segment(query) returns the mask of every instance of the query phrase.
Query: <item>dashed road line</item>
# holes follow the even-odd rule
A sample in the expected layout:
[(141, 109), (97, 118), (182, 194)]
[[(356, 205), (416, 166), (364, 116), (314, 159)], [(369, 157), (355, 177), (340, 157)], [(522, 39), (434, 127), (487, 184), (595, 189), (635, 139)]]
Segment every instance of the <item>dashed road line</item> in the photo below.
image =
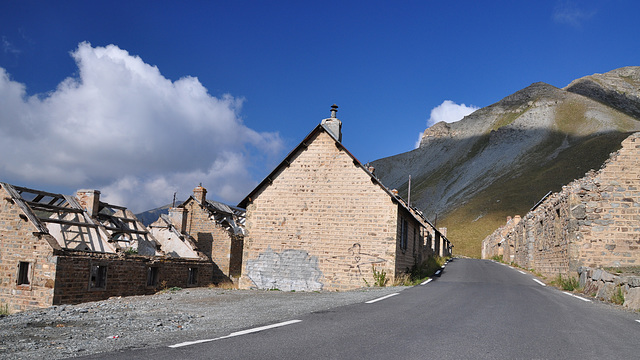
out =
[(207, 339), (185, 342), (172, 345), (168, 346), (171, 348), (177, 348), (197, 344), (219, 340), (248, 334), (275, 328), (293, 324), (303, 321), (301, 320), (291, 320), (283, 322), (264, 326), (235, 332), (228, 335), (212, 339)]
[(367, 304), (371, 304), (379, 301), (384, 300), (391, 297), (398, 295), (400, 293), (394, 293), (376, 299), (365, 302)]
[(568, 292), (565, 292), (563, 291), (564, 294), (571, 296), (586, 302), (591, 302), (591, 300), (584, 298)]
[(526, 274), (526, 273), (520, 270), (517, 270), (519, 273), (527, 275)]
[(634, 320), (639, 323), (640, 323), (640, 320)]
[(435, 273), (436, 276), (440, 275), (441, 271), (442, 270), (437, 270)]
[(543, 282), (537, 279), (531, 279), (534, 281), (543, 286), (546, 286)]
[(432, 281), (434, 279), (430, 278), (420, 284), (421, 285), (425, 285)]

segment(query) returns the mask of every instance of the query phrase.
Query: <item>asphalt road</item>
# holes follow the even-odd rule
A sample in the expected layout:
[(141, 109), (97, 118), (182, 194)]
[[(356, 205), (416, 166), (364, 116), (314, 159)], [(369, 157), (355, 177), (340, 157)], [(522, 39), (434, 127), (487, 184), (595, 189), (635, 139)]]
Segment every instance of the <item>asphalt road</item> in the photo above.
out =
[(172, 359), (507, 359), (640, 359), (640, 314), (625, 311), (613, 306), (575, 297), (536, 282), (534, 276), (504, 265), (485, 260), (457, 259), (448, 264), (440, 277), (434, 278), (431, 282), (401, 291), (396, 295), (374, 302), (345, 306), (300, 317), (282, 319), (281, 323), (267, 324), (265, 329), (249, 329), (215, 339), (193, 339), (193, 343), (188, 342), (169, 344), (163, 347), (97, 355), (86, 359), (130, 359), (135, 358)]

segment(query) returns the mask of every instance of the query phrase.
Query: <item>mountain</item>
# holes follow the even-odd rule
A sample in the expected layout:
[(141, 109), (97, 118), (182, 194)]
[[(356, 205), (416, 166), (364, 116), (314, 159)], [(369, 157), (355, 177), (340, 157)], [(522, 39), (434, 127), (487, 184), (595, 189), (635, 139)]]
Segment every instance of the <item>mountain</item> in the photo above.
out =
[(423, 210), (426, 216), (439, 227), (448, 227), (448, 237), (454, 245), (454, 253), (479, 257), (481, 240), (505, 222), (507, 216), (524, 215), (547, 192), (560, 190), (562, 185), (582, 176), (591, 169), (599, 169), (611, 153), (620, 148), (620, 142), (631, 133), (640, 130), (640, 67), (626, 67), (603, 74), (596, 74), (578, 79), (562, 89), (540, 82), (531, 85), (454, 123), (437, 123), (424, 131), (419, 148), (409, 152), (377, 160), (372, 163), (380, 180), (390, 188), (397, 188), (402, 196), (407, 198), (408, 180), (411, 174), (411, 205)]
[[(143, 212), (135, 215), (143, 224), (143, 225), (148, 226), (157, 220), (161, 214), (168, 214), (169, 210), (172, 206), (172, 203), (164, 206), (149, 210)], [(174, 206), (179, 206), (183, 202), (178, 200)]]

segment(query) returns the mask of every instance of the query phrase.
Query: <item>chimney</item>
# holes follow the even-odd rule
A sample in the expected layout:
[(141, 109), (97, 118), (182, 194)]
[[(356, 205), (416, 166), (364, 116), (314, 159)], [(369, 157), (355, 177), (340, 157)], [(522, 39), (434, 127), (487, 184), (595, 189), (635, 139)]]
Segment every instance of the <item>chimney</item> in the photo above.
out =
[(207, 192), (205, 188), (201, 186), (203, 185), (200, 183), (193, 191), (193, 196), (196, 200), (202, 204), (206, 201), (206, 194)]
[(394, 196), (398, 196), (399, 194), (397, 189), (392, 189), (391, 192)]
[(341, 128), (342, 123), (336, 116), (338, 106), (335, 104), (331, 106), (331, 118), (323, 119), (321, 123), (325, 128), (329, 132), (340, 142), (342, 141)]
[(84, 210), (88, 213), (90, 217), (94, 217), (98, 214), (99, 210), (100, 195), (100, 191), (96, 190), (78, 190), (76, 193), (76, 198), (78, 199), (79, 203)]
[(367, 168), (370, 173), (375, 176), (375, 167), (372, 166), (368, 166)]
[(521, 216), (519, 215), (515, 215), (513, 219), (516, 225), (517, 224), (521, 221)]
[(447, 228), (445, 227), (441, 227), (440, 229), (439, 227), (439, 232), (443, 235), (441, 236), (447, 237)]
[(169, 213), (168, 215), (173, 225), (180, 233), (184, 233), (186, 228), (187, 214), (187, 210), (188, 209), (184, 208), (173, 207), (169, 209)]

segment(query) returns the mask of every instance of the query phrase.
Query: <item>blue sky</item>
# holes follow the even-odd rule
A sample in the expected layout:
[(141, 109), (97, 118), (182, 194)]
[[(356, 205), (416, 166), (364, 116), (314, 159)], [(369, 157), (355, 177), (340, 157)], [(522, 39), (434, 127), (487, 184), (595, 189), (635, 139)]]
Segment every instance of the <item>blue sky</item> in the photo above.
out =
[(140, 211), (170, 202), (174, 192), (183, 200), (200, 181), (208, 190), (211, 198), (233, 204), (242, 199), (321, 119), (329, 116), (330, 106), (336, 102), (343, 125), (343, 143), (362, 163), (413, 149), (420, 133), (435, 120), (452, 121), (475, 108), (487, 106), (539, 80), (561, 88), (576, 78), (625, 66), (640, 65), (637, 24), (640, 2), (629, 0), (543, 1), (229, 1), (5, 1), (0, 4), (0, 181), (69, 194), (80, 188), (100, 189), (107, 201)]

